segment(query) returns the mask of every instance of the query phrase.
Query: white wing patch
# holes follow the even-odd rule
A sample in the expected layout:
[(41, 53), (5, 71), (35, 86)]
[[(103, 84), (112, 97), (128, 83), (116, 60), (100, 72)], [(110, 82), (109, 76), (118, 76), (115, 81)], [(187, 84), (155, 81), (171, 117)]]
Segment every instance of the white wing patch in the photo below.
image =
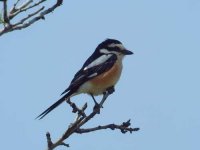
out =
[(98, 73), (94, 73), (89, 76), (88, 77), (90, 78), (98, 75)]
[(82, 75), (80, 76), (75, 80), (78, 80), (84, 77), (84, 75)]
[(113, 55), (111, 54), (106, 54), (108, 55), (103, 55), (98, 58), (92, 62), (86, 67), (83, 69), (86, 70), (89, 68), (96, 66), (105, 62)]

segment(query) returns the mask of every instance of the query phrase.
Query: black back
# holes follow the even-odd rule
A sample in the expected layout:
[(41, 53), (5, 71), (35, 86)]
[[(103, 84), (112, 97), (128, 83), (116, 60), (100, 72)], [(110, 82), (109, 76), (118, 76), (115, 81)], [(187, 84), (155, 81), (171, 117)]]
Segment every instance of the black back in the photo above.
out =
[[(99, 50), (104, 49), (113, 49), (107, 46), (113, 43), (116, 44), (121, 44), (121, 42), (117, 40), (113, 39), (106, 39), (106, 40), (99, 44), (92, 55), (87, 59), (82, 67), (75, 75), (69, 86), (61, 95), (65, 93), (73, 88), (74, 90), (75, 86), (77, 90), (78, 86), (77, 88), (76, 86), (80, 85), (79, 86), (91, 78), (86, 78), (90, 75), (96, 72), (99, 74), (97, 75), (99, 75), (105, 71), (111, 68), (117, 59), (117, 56), (115, 54), (104, 63), (106, 64), (101, 64), (94, 67), (90, 68), (86, 70), (83, 69), (86, 67), (95, 60), (102, 55), (105, 55), (99, 52), (101, 51)], [(83, 77), (81, 78), (79, 77), (83, 75)], [(79, 78), (81, 79), (78, 79)]]

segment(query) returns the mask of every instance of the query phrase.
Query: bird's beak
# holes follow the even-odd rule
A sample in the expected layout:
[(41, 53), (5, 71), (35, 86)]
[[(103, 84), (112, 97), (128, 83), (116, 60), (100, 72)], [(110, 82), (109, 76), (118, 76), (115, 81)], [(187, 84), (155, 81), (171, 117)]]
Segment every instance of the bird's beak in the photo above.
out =
[(134, 54), (134, 53), (126, 49), (125, 49), (121, 52), (125, 55), (130, 55)]

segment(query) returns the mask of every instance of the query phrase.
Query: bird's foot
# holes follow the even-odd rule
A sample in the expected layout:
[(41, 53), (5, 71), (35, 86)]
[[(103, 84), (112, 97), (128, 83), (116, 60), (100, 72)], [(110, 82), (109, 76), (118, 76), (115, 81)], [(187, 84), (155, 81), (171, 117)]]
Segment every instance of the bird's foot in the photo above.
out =
[(94, 108), (93, 106), (93, 111), (97, 111), (97, 114), (100, 114), (100, 109), (104, 107), (103, 106), (99, 106), (101, 105), (96, 102)]
[(100, 109), (104, 107), (102, 106), (100, 106), (100, 105), (96, 100), (93, 95), (94, 94), (89, 94), (91, 95), (93, 100), (95, 104), (93, 108), (93, 112), (94, 111), (96, 110), (99, 115), (100, 113)]
[(112, 86), (108, 88), (107, 88), (106, 92), (107, 90), (108, 94), (113, 94), (111, 93), (115, 92), (115, 90), (114, 86)]

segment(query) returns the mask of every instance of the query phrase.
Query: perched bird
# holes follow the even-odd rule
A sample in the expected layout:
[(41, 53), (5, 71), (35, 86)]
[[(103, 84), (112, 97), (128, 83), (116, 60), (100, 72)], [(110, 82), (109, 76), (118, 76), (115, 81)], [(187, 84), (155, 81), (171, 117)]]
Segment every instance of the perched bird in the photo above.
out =
[(94, 96), (104, 94), (109, 88), (114, 87), (118, 80), (119, 80), (122, 70), (122, 61), (125, 55), (130, 55), (134, 53), (126, 49), (120, 41), (113, 39), (106, 39), (106, 40), (99, 44), (92, 55), (89, 57), (83, 65), (81, 69), (76, 73), (73, 79), (68, 87), (61, 95), (65, 95), (62, 97), (56, 102), (39, 115), (37, 118), (41, 119), (58, 106), (63, 102), (68, 100), (69, 99), (73, 96), (83, 93), (87, 93), (87, 94), (91, 95), (96, 104), (98, 103), (94, 100)]

